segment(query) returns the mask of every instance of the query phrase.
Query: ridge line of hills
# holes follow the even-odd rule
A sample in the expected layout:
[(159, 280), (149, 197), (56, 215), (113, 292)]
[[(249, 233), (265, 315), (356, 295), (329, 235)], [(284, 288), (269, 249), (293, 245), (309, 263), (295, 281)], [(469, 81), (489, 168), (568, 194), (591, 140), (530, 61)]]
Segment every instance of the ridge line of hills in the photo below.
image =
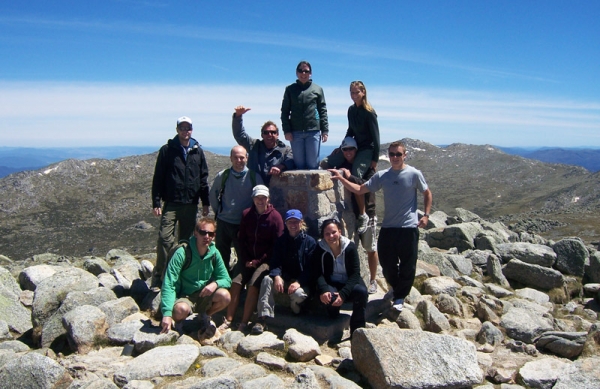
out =
[[(0, 179), (0, 254), (15, 260), (24, 259), (32, 255), (47, 252), (70, 256), (103, 255), (111, 248), (123, 248), (132, 253), (149, 253), (154, 251), (158, 221), (151, 213), (150, 188), (156, 156), (155, 152), (150, 154), (132, 156), (113, 159), (65, 160), (39, 170), (20, 172)], [(600, 173), (592, 173), (582, 167), (546, 163), (507, 154), (495, 147), (458, 144), (441, 147), (417, 140), (403, 139), (408, 148), (408, 163), (422, 171), (433, 193), (433, 208), (453, 215), (455, 207), (467, 209), (487, 219), (501, 221), (508, 226), (541, 234), (550, 240), (566, 236), (578, 236), (586, 242), (593, 243), (599, 241), (600, 225), (597, 216), (600, 203)], [(217, 172), (230, 165), (228, 157), (206, 152), (210, 174), (210, 184)], [(388, 168), (389, 164), (382, 157), (378, 169)], [(378, 200), (378, 214), (382, 214), (383, 202)], [(384, 153), (387, 147), (382, 145)]]

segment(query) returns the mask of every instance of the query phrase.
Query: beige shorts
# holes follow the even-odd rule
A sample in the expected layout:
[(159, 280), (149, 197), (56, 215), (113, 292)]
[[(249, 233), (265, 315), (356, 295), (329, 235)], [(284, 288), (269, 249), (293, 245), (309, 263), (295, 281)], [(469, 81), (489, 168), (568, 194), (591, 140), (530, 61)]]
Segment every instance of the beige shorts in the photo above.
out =
[(359, 235), (360, 242), (363, 247), (368, 253), (377, 251), (377, 217), (375, 216), (369, 219), (367, 230), (363, 234)]
[(199, 290), (190, 295), (182, 296), (176, 300), (175, 304), (182, 303), (187, 304), (190, 308), (190, 312), (199, 313), (203, 313), (207, 311), (211, 308), (214, 295), (214, 293), (208, 296), (200, 297), (201, 290)]

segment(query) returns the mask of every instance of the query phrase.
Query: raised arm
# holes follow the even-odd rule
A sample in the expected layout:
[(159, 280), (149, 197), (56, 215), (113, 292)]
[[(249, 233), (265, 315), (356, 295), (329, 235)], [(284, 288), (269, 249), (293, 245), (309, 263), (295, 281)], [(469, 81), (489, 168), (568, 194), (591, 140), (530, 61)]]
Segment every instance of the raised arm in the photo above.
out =
[(340, 174), (338, 170), (334, 169), (327, 169), (332, 175), (331, 180), (339, 180), (343, 185), (347, 189), (356, 194), (364, 194), (370, 192), (368, 188), (364, 184), (360, 185), (351, 182)]

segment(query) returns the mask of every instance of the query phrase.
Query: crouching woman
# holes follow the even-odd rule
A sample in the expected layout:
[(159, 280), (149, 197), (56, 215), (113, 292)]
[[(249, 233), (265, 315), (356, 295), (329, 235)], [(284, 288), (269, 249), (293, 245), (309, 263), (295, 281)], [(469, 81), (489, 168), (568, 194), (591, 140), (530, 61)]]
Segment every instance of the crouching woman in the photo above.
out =
[(269, 262), (270, 273), (262, 280), (257, 308), (259, 319), (252, 329), (252, 333), (259, 334), (263, 332), (266, 327), (266, 318), (274, 318), (275, 293), (284, 293), (289, 296), (291, 309), (295, 314), (299, 314), (301, 310), (301, 304), (308, 298), (310, 275), (310, 261), (317, 242), (306, 233), (306, 225), (303, 220), (303, 214), (298, 209), (291, 209), (285, 213), (285, 229), (283, 235), (277, 239), (273, 250), (273, 254)]
[(350, 322), (351, 335), (358, 328), (365, 327), (365, 318), (368, 295), (366, 287), (360, 283), (361, 278), (359, 257), (355, 244), (341, 234), (341, 223), (335, 219), (328, 219), (323, 222), (320, 235), (321, 239), (313, 254), (311, 266), (313, 273), (320, 302), (325, 306), (330, 317), (338, 317), (342, 303), (349, 301), (353, 302), (353, 310)]

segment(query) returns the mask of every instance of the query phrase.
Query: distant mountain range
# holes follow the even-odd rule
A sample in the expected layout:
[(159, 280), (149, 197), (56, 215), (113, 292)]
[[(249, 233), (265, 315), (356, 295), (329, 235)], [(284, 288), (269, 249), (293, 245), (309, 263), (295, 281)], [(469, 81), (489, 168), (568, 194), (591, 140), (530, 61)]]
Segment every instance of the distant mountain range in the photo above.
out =
[[(150, 253), (154, 250), (159, 219), (152, 215), (150, 189), (157, 151), (149, 154), (110, 159), (97, 158), (92, 160), (68, 159), (34, 171), (22, 171), (0, 179), (0, 254), (15, 260), (24, 259), (34, 254), (49, 252), (64, 255), (104, 255), (111, 248), (125, 248), (131, 253)], [(433, 211), (440, 210), (452, 215), (456, 207), (467, 209), (489, 220), (499, 220), (508, 225), (525, 225), (528, 231), (543, 233), (546, 238), (557, 239), (566, 236), (579, 236), (586, 242), (597, 242), (600, 222), (597, 216), (600, 208), (600, 172), (592, 173), (581, 167), (568, 165), (550, 164), (507, 154), (495, 147), (458, 144), (440, 147), (416, 140), (405, 139), (409, 164), (423, 171), (433, 195)], [(206, 151), (211, 182), (218, 171), (230, 165), (229, 157)], [(378, 165), (379, 170), (388, 168), (387, 145), (382, 145), (382, 157)], [(378, 195), (377, 213), (383, 213), (383, 199)], [(552, 228), (529, 228), (537, 226)]]
[[(112, 159), (151, 153), (157, 151), (159, 147), (146, 146), (140, 147), (119, 146), (115, 147), (50, 148), (30, 148), (0, 147), (0, 178), (16, 172), (40, 169), (54, 163), (69, 159), (87, 160), (96, 158), (101, 159)], [(538, 148), (498, 147), (492, 146), (511, 155), (515, 155), (544, 162), (580, 166), (592, 172), (600, 171), (600, 149), (568, 148), (550, 148), (544, 147)], [(205, 147), (206, 150), (222, 155), (228, 155), (230, 147)], [(336, 146), (327, 145), (321, 145), (321, 157), (327, 156)]]

